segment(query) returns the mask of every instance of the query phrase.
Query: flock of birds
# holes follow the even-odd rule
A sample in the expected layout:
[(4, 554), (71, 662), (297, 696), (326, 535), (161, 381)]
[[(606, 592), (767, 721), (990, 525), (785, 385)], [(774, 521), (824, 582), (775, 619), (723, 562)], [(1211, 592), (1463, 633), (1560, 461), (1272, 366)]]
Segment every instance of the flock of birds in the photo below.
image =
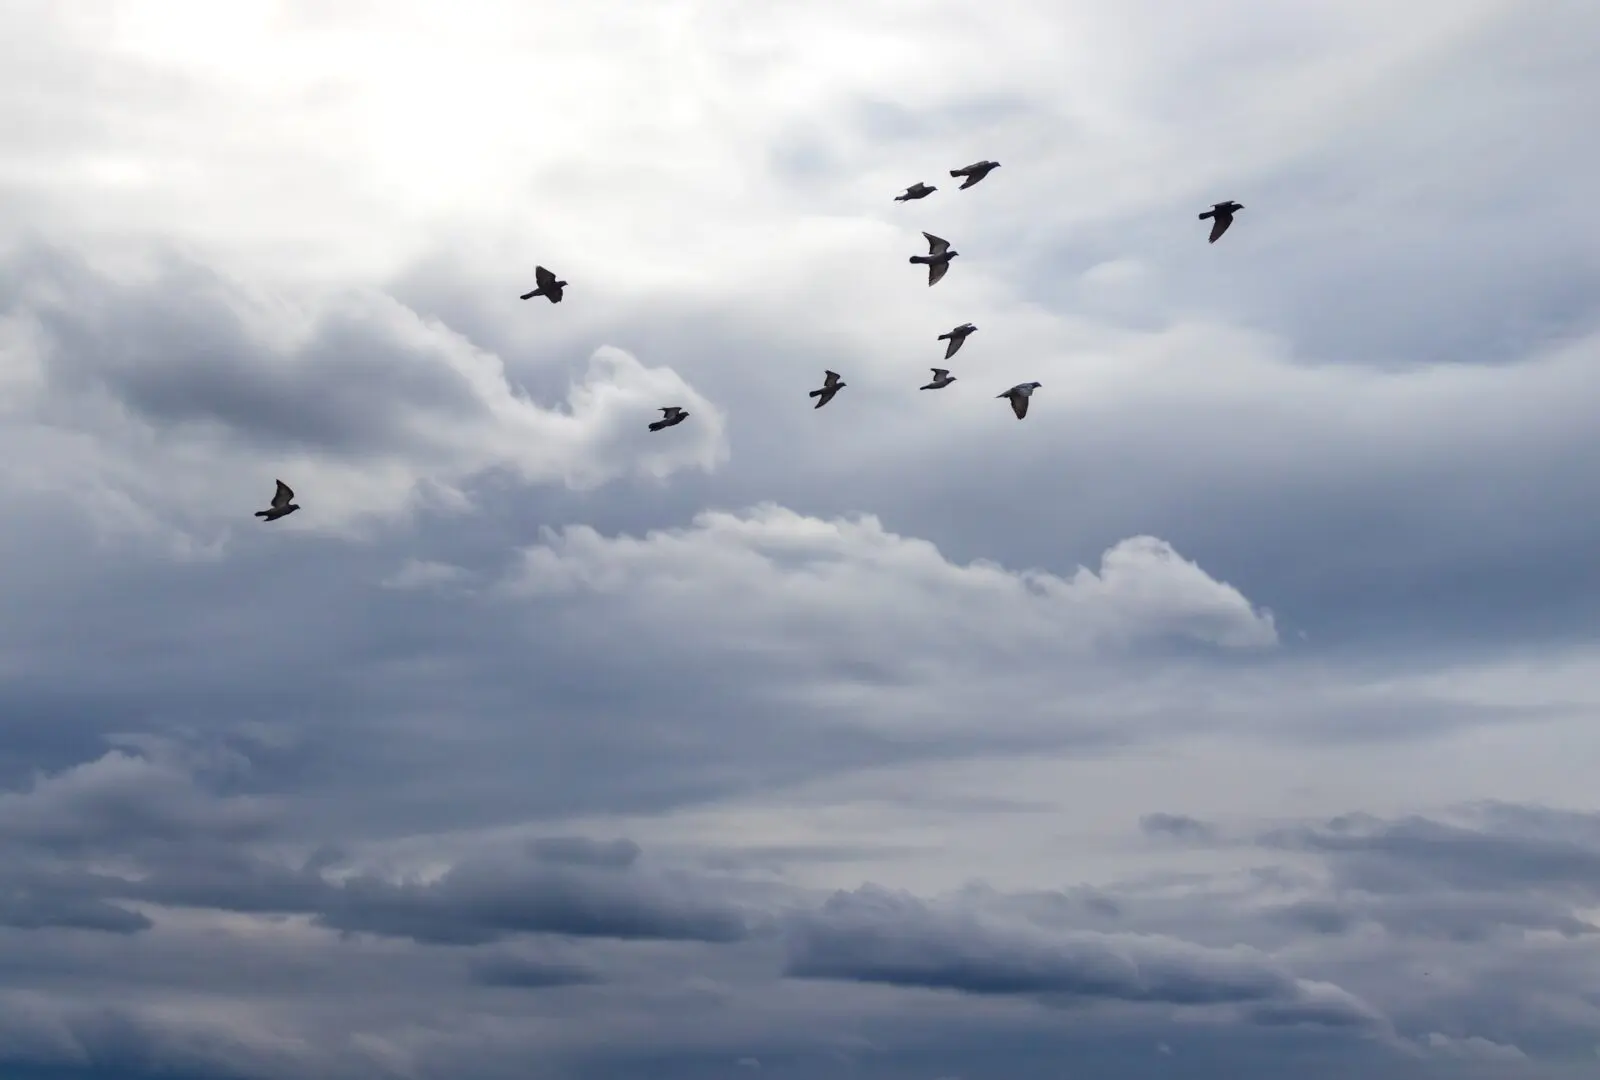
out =
[[(929, 249), (926, 255), (911, 255), (909, 262), (927, 265), (930, 288), (944, 278), (958, 253), (947, 240), (924, 231)], [(519, 297), (525, 301), (542, 295), (552, 304), (561, 302), (568, 283), (543, 266), (535, 266), (535, 288)], [(1245, 207), (1231, 200), (1220, 202), (1198, 215), (1200, 220), (1213, 219), (1208, 242), (1215, 243), (1231, 226), (1235, 213)], [(268, 509), (254, 513), (265, 521), (274, 521), (300, 509), (294, 491), (280, 479)], [(1031, 394), (1043, 384), (1033, 381), (1014, 386), (996, 397), (1007, 399), (1019, 421), (1027, 415)], [(983, 160), (950, 172), (951, 178), (964, 178), (958, 190), (973, 187), (1001, 165), (993, 160)], [(936, 339), (948, 342), (943, 359), (950, 360), (978, 328), (969, 322), (956, 326)], [(814, 409), (823, 407), (846, 385), (838, 373), (826, 369), (823, 387), (809, 392), (809, 396), (817, 399)], [(661, 406), (662, 418), (647, 425), (652, 433), (683, 423), (691, 414), (679, 406)], [(919, 181), (894, 198), (897, 203), (924, 199), (939, 189)], [(932, 367), (933, 379), (919, 389), (939, 390), (956, 381), (947, 368)]]

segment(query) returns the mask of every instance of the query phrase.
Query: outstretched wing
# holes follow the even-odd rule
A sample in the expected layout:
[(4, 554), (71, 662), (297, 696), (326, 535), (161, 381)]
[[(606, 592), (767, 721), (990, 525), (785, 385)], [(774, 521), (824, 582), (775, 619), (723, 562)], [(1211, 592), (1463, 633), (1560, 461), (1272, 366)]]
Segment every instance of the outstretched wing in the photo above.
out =
[(929, 244), (929, 254), (935, 256), (940, 255), (949, 250), (950, 246), (949, 242), (945, 240), (924, 231), (923, 234)]
[(1214, 243), (1226, 232), (1232, 222), (1232, 216), (1219, 213), (1214, 218), (1208, 242)]
[(949, 373), (948, 369), (936, 368), (932, 368), (933, 377), (933, 381), (940, 381)]
[(540, 289), (548, 289), (555, 283), (557, 279), (555, 274), (543, 266), (536, 266), (535, 273), (536, 283)]
[(281, 480), (277, 480), (275, 493), (270, 504), (273, 508), (280, 508), (292, 502), (295, 496), (293, 490)]
[(1012, 408), (1017, 418), (1020, 419), (1024, 418), (1027, 414), (1030, 398), (1019, 393), (1010, 393), (1009, 397)]
[(830, 370), (825, 370), (825, 387), (831, 387), (837, 384), (841, 378), (837, 373)]
[(945, 355), (945, 359), (950, 359), (961, 347), (964, 343), (965, 339), (965, 335), (957, 334), (950, 338)]
[(942, 262), (929, 264), (929, 278), (928, 285), (932, 286), (942, 279), (948, 271), (950, 264), (947, 260), (946, 262)]

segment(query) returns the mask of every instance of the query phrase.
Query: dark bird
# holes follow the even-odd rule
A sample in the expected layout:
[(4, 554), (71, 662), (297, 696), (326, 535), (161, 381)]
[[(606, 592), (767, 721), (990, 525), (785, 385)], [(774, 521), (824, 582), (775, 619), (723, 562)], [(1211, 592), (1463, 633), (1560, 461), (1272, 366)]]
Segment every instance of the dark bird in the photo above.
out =
[(809, 392), (808, 396), (819, 398), (814, 408), (820, 408), (828, 403), (846, 383), (842, 382), (838, 374), (830, 370), (825, 372), (825, 378), (823, 387)]
[(936, 187), (927, 185), (919, 181), (906, 189), (904, 193), (895, 197), (895, 201), (905, 201), (922, 199), (936, 191)]
[(1009, 399), (1014, 413), (1019, 420), (1027, 415), (1029, 400), (1033, 391), (1043, 385), (1038, 382), (1032, 382), (1017, 385), (996, 397)]
[(932, 368), (933, 378), (931, 382), (919, 388), (925, 390), (942, 388), (957, 380), (949, 375), (948, 369)]
[(984, 160), (950, 172), (951, 177), (966, 177), (959, 189), (969, 188), (982, 180), (994, 169), (999, 167), (1000, 163), (994, 161)]
[(1214, 243), (1225, 233), (1232, 223), (1234, 215), (1237, 211), (1243, 209), (1243, 205), (1231, 200), (1214, 204), (1212, 209), (1197, 215), (1202, 220), (1209, 218), (1214, 219), (1208, 242)]
[(679, 424), (688, 418), (690, 414), (677, 406), (660, 408), (664, 418), (648, 425), (650, 431), (654, 432)]
[(563, 298), (563, 291), (568, 283), (562, 280), (557, 280), (555, 274), (541, 266), (536, 266), (535, 273), (537, 289), (521, 295), (520, 299), (526, 300), (538, 296), (545, 296), (553, 303), (559, 303)]
[(277, 479), (275, 493), (270, 504), (271, 509), (255, 512), (254, 516), (261, 518), (267, 521), (273, 521), (296, 511), (301, 508), (294, 502), (295, 494), (283, 481)]
[(944, 358), (948, 360), (954, 356), (960, 349), (968, 336), (976, 331), (977, 327), (969, 322), (956, 327), (944, 334), (938, 335), (938, 340), (948, 340), (949, 343)]
[(948, 271), (950, 261), (960, 253), (950, 249), (949, 242), (924, 231), (923, 234), (929, 244), (929, 254), (924, 256), (913, 256), (908, 260), (914, 264), (918, 263), (927, 264), (929, 268), (929, 286), (936, 284)]

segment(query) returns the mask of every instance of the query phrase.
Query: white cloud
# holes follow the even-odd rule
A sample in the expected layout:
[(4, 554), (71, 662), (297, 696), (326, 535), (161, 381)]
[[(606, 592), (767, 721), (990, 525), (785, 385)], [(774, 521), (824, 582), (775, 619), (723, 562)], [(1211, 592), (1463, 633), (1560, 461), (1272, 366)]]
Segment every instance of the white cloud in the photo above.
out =
[(1098, 573), (1083, 567), (1067, 579), (1042, 571), (1015, 572), (990, 563), (952, 564), (928, 541), (898, 536), (872, 516), (821, 521), (768, 503), (742, 513), (704, 512), (690, 528), (608, 538), (584, 525), (546, 532), (545, 544), (527, 549), (512, 589), (529, 596), (581, 593), (625, 597), (630, 612), (665, 633), (696, 631), (725, 646), (775, 632), (787, 645), (802, 639), (870, 660), (884, 656), (889, 645), (918, 664), (948, 663), (961, 655), (982, 656), (1000, 665), (996, 679), (1042, 653), (1116, 647), (1174, 635), (1224, 648), (1261, 649), (1277, 643), (1273, 617), (1154, 537), (1130, 537), (1105, 552)]

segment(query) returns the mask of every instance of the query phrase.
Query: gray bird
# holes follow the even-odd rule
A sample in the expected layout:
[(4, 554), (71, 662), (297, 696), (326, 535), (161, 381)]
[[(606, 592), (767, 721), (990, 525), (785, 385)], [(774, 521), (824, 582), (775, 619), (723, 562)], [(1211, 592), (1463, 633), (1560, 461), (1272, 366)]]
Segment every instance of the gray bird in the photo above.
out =
[(1225, 233), (1232, 223), (1234, 214), (1245, 207), (1232, 200), (1215, 204), (1212, 209), (1197, 215), (1202, 220), (1209, 218), (1214, 219), (1208, 242), (1213, 244)]
[(931, 382), (919, 388), (925, 390), (942, 388), (957, 380), (950, 375), (947, 369), (937, 368), (932, 368), (933, 378)]
[(904, 193), (895, 197), (895, 201), (905, 201), (922, 199), (936, 191), (936, 187), (927, 185), (920, 181), (906, 189)]
[(999, 167), (1000, 163), (988, 160), (983, 160), (960, 169), (950, 171), (951, 177), (966, 177), (959, 189), (969, 188), (982, 180), (994, 169)]
[(814, 408), (819, 409), (828, 403), (846, 383), (842, 382), (838, 374), (830, 370), (825, 372), (825, 378), (823, 387), (809, 392), (808, 396), (819, 398)]
[(914, 264), (921, 263), (929, 266), (929, 278), (928, 283), (930, 287), (942, 279), (948, 271), (950, 261), (960, 253), (950, 249), (949, 242), (924, 231), (922, 235), (926, 238), (929, 244), (929, 254), (925, 256), (913, 256), (908, 260)]
[(562, 280), (557, 280), (555, 274), (541, 266), (536, 266), (535, 275), (537, 286), (535, 290), (521, 295), (520, 299), (526, 300), (538, 296), (545, 296), (553, 303), (560, 303), (563, 297), (563, 291), (568, 283)]
[(688, 418), (690, 414), (677, 406), (660, 408), (664, 418), (648, 425), (650, 431), (654, 432), (679, 424)]
[(977, 327), (969, 322), (956, 327), (947, 333), (938, 336), (938, 340), (948, 340), (948, 345), (944, 358), (948, 360), (954, 356), (960, 349), (968, 336), (976, 331)]
[(277, 479), (275, 493), (270, 504), (271, 509), (255, 512), (254, 516), (270, 521), (278, 519), (296, 511), (301, 508), (294, 502), (295, 494), (283, 481)]
[(1031, 382), (1017, 385), (996, 397), (1009, 399), (1014, 413), (1019, 420), (1026, 416), (1030, 397), (1033, 391), (1043, 385), (1038, 382)]

